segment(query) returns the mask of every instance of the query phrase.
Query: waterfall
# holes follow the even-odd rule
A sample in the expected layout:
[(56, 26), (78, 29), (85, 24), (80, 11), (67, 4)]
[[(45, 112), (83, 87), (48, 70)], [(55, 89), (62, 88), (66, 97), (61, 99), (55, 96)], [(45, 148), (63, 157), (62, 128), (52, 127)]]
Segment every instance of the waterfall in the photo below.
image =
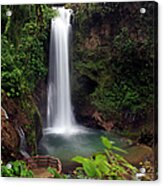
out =
[(8, 115), (5, 109), (1, 106), (1, 113), (3, 111), (5, 118), (5, 119), (9, 119)]
[(26, 151), (27, 146), (26, 141), (25, 134), (22, 128), (20, 127), (16, 127), (16, 129), (19, 135), (20, 139), (20, 143), (19, 148), (21, 150), (19, 150), (22, 155), (26, 158), (30, 157), (30, 156)]
[(50, 50), (49, 73), (48, 85), (48, 89), (47, 112), (47, 126), (45, 130), (51, 132), (65, 134), (69, 134), (76, 133), (80, 127), (77, 127), (74, 116), (72, 111), (71, 100), (70, 83), (69, 60), (69, 38), (71, 30), (71, 26), (70, 22), (72, 11), (71, 9), (67, 9), (63, 8), (57, 8), (59, 16), (51, 20), (51, 27)]

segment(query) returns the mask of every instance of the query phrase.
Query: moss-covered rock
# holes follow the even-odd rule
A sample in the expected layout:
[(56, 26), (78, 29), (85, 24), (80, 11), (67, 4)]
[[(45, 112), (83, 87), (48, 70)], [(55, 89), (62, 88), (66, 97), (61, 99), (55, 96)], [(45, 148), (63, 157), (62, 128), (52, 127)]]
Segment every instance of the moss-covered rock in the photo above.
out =
[(19, 153), (19, 144), (20, 140), (18, 135), (15, 129), (10, 121), (6, 116), (5, 110), (1, 108), (1, 144), (2, 156), (2, 160), (6, 162), (9, 159), (13, 159), (17, 157)]
[[(123, 128), (124, 124), (137, 123), (143, 122), (147, 119), (146, 114), (152, 110), (154, 106), (154, 91), (153, 86), (154, 78), (153, 69), (157, 67), (154, 60), (154, 41), (153, 24), (156, 20), (151, 16), (154, 12), (154, 3), (139, 2), (141, 3), (85, 3), (67, 4), (65, 6), (73, 9), (75, 15), (73, 25), (73, 49), (72, 88), (72, 100), (75, 107), (75, 111), (78, 115), (78, 107), (80, 110), (85, 109), (85, 105), (92, 105), (97, 111), (102, 113), (106, 120), (112, 121), (114, 120), (117, 126)], [(142, 6), (147, 8), (146, 17), (138, 13)]]
[(21, 99), (17, 99), (9, 98), (4, 94), (2, 98), (3, 101), (2, 104), (7, 113), (9, 118), (7, 123), (3, 121), (2, 134), (2, 142), (3, 140), (2, 147), (3, 145), (2, 153), (2, 157), (4, 152), (9, 151), (9, 153), (13, 153), (17, 152), (17, 154), (13, 157), (18, 158), (20, 141), (18, 132), (15, 129), (21, 127), (24, 131), (27, 144), (27, 148), (26, 150), (30, 155), (34, 155), (37, 154), (37, 143), (41, 137), (42, 133), (42, 121), (41, 116), (37, 107), (32, 97), (31, 96), (21, 97)]

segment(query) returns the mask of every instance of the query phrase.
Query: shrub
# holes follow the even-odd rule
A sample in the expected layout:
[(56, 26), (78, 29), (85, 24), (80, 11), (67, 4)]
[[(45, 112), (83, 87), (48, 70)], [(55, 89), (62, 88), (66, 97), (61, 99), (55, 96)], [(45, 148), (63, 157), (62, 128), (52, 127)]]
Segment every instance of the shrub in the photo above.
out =
[(120, 155), (114, 152), (116, 151), (121, 153), (125, 153), (127, 152), (123, 150), (118, 147), (115, 146), (113, 142), (109, 140), (105, 137), (101, 137), (102, 142), (105, 147), (104, 153), (98, 153), (94, 155), (89, 158), (86, 158), (81, 156), (77, 156), (72, 159), (74, 161), (81, 164), (82, 165), (81, 167), (77, 167), (75, 171), (75, 174), (77, 178), (88, 178), (101, 179), (118, 180), (122, 180), (129, 179), (136, 180), (135, 176), (137, 172), (137, 169), (128, 162)]
[[(33, 91), (38, 81), (45, 78), (47, 74), (47, 70), (48, 56), (47, 49), (49, 44), (48, 41), (48, 36), (50, 32), (49, 27), (51, 18), (57, 15), (57, 12), (47, 5), (28, 5), (8, 6), (4, 5), (2, 8), (2, 27), (5, 28), (2, 32), (2, 38), (1, 36), (2, 46), (2, 90), (6, 92), (8, 97), (15, 97), (27, 94)], [(12, 11), (12, 16), (7, 19), (6, 17), (6, 13), (7, 9)]]
[(2, 165), (1, 168), (1, 175), (4, 177), (33, 177), (33, 173), (32, 171), (27, 169), (26, 164), (24, 161), (22, 161), (16, 160), (18, 161), (10, 162), (6, 165)]

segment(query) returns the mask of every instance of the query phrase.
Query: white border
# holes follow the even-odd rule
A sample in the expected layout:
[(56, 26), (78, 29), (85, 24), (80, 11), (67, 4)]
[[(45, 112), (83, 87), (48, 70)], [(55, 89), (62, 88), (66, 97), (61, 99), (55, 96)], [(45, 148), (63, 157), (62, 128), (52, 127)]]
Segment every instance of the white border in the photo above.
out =
[[(163, 33), (163, 26), (161, 26), (161, 23), (163, 23), (163, 1), (161, 0), (156, 0), (159, 4), (159, 73), (159, 124), (159, 180), (158, 180), (154, 182), (144, 182), (124, 181), (111, 181), (91, 180), (67, 180), (47, 179), (41, 179), (15, 178), (0, 178), (0, 185), (2, 186), (7, 185), (18, 186), (36, 186), (37, 183), (40, 186), (46, 185), (50, 186), (54, 185), (61, 186), (67, 185), (76, 186), (83, 186), (87, 184), (89, 184), (89, 186), (99, 186), (110, 185), (110, 186), (114, 184), (123, 186), (127, 186), (131, 184), (136, 185), (140, 185), (142, 184), (146, 186), (154, 185), (158, 185), (162, 186), (163, 184), (163, 180), (161, 176), (163, 175), (163, 165), (162, 160), (163, 154), (163, 150), (160, 144), (163, 143), (163, 113), (161, 116), (161, 112), (163, 109), (163, 95), (163, 83), (163, 62), (162, 64), (163, 56), (163, 38), (161, 33)], [(72, 2), (104, 2), (103, 0), (79, 0), (81, 1), (73, 0), (1, 0), (0, 3), (1, 4), (41, 4), (45, 3), (46, 4)], [(126, 2), (126, 0), (111, 0), (110, 2)], [(130, 2), (134, 1), (135, 0), (130, 0)], [(105, 2), (109, 2), (109, 1), (105, 1)]]

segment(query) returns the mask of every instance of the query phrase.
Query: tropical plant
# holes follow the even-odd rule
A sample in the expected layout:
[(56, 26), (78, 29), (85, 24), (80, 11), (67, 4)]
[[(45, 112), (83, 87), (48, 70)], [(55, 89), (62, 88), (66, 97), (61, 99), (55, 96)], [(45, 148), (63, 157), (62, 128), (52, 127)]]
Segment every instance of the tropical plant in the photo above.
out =
[[(5, 29), (2, 29), (2, 35), (1, 39), (2, 43), (2, 57), (1, 55), (2, 63), (2, 92), (6, 92), (8, 97), (15, 97), (27, 94), (33, 91), (37, 83), (40, 79), (44, 79), (47, 74), (48, 55), (46, 51), (48, 47), (48, 39), (50, 23), (50, 19), (57, 16), (57, 12), (47, 5), (34, 5), (8, 6), (4, 5), (2, 8), (2, 27)], [(6, 14), (7, 11), (11, 11), (12, 15), (7, 17)]]
[(1, 170), (1, 175), (4, 177), (33, 177), (33, 173), (32, 171), (27, 169), (26, 164), (25, 162), (21, 160), (22, 161), (17, 160), (13, 162), (9, 162), (8, 164), (4, 165), (2, 163)]
[(58, 173), (56, 169), (54, 168), (48, 167), (48, 172), (52, 174), (53, 176), (53, 178), (59, 178), (64, 179), (69, 178), (69, 176), (65, 174), (62, 174)]
[(81, 167), (77, 167), (74, 173), (77, 177), (78, 178), (84, 178), (103, 179), (116, 180), (135, 179), (136, 171), (137, 173), (137, 168), (133, 166), (128, 162), (120, 155), (114, 152), (125, 153), (127, 152), (113, 144), (115, 143), (109, 140), (105, 137), (101, 137), (102, 142), (105, 147), (104, 152), (105, 153), (98, 153), (88, 158), (80, 156), (75, 156), (72, 160), (82, 165)]
[[(74, 48), (74, 53), (73, 57), (74, 65), (74, 76), (77, 78), (74, 81), (74, 97), (73, 95), (74, 104), (78, 99), (78, 103), (83, 102), (91, 104), (93, 106), (106, 117), (107, 120), (113, 120), (117, 123), (125, 119), (126, 123), (128, 122), (129, 118), (123, 118), (123, 117), (127, 111), (134, 116), (132, 120), (143, 120), (146, 116), (147, 113), (152, 111), (154, 100), (154, 88), (153, 84), (155, 76), (154, 71), (157, 67), (154, 56), (154, 30), (151, 26), (150, 22), (155, 23), (150, 13), (145, 16), (138, 17), (132, 10), (140, 9), (141, 4), (113, 3), (92, 3), (90, 4), (78, 4), (68, 5), (73, 7), (75, 11)], [(98, 44), (92, 47), (92, 40), (98, 38)], [(152, 11), (152, 3), (147, 4), (143, 4)], [(135, 24), (131, 25), (134, 19)], [(130, 14), (126, 14), (126, 9)], [(87, 92), (85, 93), (86, 88)]]

